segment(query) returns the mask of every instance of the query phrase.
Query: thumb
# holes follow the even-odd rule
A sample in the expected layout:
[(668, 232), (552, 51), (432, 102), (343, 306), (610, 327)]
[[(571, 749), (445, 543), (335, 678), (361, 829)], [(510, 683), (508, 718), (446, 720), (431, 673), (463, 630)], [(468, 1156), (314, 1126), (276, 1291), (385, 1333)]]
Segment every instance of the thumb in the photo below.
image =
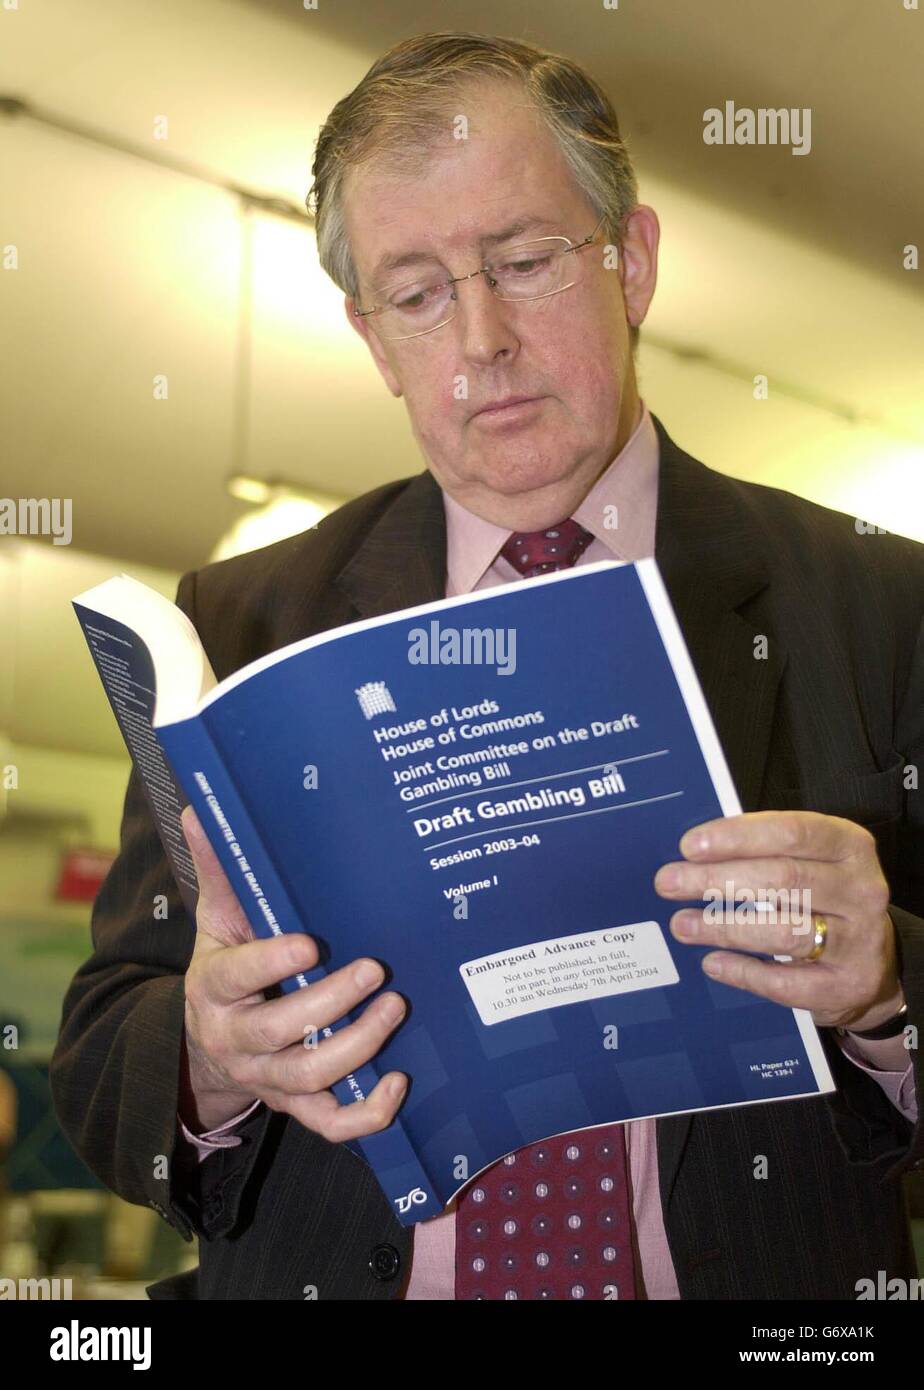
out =
[(253, 939), (253, 932), (218, 858), (208, 839), (192, 806), (188, 804), (181, 815), (181, 825), (195, 866), (199, 888), (199, 899), (197, 909), (197, 928), (219, 939), (225, 944), (235, 944)]

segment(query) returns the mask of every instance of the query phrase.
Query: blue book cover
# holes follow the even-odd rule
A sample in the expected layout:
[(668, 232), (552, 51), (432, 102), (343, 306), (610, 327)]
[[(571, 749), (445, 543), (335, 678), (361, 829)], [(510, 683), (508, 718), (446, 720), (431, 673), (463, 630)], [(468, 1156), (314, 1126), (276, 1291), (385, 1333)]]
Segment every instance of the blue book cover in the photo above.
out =
[(508, 1152), (558, 1133), (633, 1119), (804, 1096), (835, 1089), (811, 1017), (707, 979), (699, 965), (706, 950), (676, 942), (667, 925), (680, 904), (658, 897), (652, 879), (689, 827), (742, 809), (655, 560), (634, 563), (590, 565), (356, 623), (274, 651), (215, 685), (190, 623), (162, 597), (123, 576), (77, 597), (74, 605), (135, 762), (187, 905), (194, 911), (195, 878), (178, 823), (184, 802), (191, 800), (257, 935), (304, 930), (323, 943), (324, 966), (282, 984), (292, 991), (362, 955), (378, 958), (410, 1007), (405, 1021), (371, 1062), (333, 1088), (342, 1102), (361, 1102), (381, 1074), (400, 1069), (411, 1079), (406, 1099), (390, 1129), (357, 1142), (403, 1224), (433, 1217), (478, 1172)]

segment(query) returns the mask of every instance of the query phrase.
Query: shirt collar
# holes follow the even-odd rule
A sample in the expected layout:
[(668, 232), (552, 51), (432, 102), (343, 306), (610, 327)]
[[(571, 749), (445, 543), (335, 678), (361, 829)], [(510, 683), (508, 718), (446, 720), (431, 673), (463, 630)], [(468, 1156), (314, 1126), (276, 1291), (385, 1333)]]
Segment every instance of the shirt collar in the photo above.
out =
[[(648, 408), (642, 403), (641, 417), (633, 433), (573, 513), (573, 517), (607, 548), (615, 559), (631, 561), (653, 553), (657, 503), (658, 439)], [(512, 532), (475, 515), (443, 490), (447, 540), (447, 572), (451, 594), (470, 593), (490, 568)]]

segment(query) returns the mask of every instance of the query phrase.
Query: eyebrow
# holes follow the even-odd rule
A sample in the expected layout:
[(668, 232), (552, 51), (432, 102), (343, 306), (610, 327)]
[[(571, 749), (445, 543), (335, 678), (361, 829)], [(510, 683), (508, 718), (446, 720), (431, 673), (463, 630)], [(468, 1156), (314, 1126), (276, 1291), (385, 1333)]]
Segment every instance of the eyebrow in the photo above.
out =
[[(560, 227), (560, 222), (547, 218), (536, 216), (523, 216), (498, 231), (484, 234), (479, 240), (482, 248), (502, 243), (513, 237), (541, 229), (556, 228)], [(393, 255), (387, 254), (379, 259), (372, 274), (371, 281), (372, 286), (380, 285), (383, 276), (398, 270), (430, 262), (438, 262), (439, 258), (431, 252), (412, 251), (401, 254)]]

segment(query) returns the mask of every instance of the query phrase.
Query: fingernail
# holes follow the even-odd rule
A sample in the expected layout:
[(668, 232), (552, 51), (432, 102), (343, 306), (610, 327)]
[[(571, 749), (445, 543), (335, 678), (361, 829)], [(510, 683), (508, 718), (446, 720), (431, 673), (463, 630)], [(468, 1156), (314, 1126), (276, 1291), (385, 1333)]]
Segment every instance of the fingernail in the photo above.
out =
[(370, 988), (381, 983), (384, 978), (384, 972), (379, 964), (370, 960), (362, 963), (357, 969), (354, 977), (360, 988)]
[(392, 1098), (397, 1101), (403, 1097), (407, 1089), (407, 1079), (403, 1076), (392, 1079), (389, 1085), (389, 1092)]
[(678, 887), (680, 874), (679, 869), (676, 865), (669, 865), (659, 869), (655, 881), (655, 886), (657, 890), (672, 890)]
[(406, 1011), (406, 1006), (401, 996), (393, 995), (382, 1000), (380, 1007), (383, 1019), (390, 1024), (397, 1023), (404, 1015)]
[(679, 915), (673, 925), (674, 932), (686, 938), (694, 938), (698, 935), (700, 924), (699, 920), (695, 914), (688, 914), (684, 913)]

